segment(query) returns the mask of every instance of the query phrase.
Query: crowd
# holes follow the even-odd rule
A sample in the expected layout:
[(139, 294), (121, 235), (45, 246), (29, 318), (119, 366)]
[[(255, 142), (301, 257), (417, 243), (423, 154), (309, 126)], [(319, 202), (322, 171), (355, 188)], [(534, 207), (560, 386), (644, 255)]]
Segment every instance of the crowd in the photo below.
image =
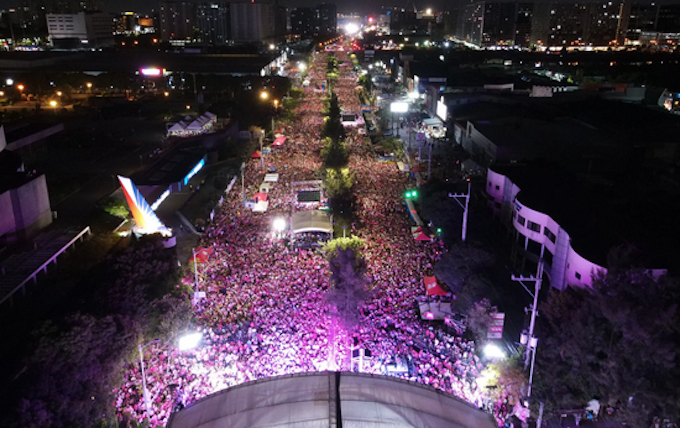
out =
[[(433, 386), (479, 405), (483, 398), (475, 381), (481, 368), (472, 343), (421, 320), (416, 311), (415, 299), (424, 294), (423, 273), (435, 264), (444, 250), (440, 244), (413, 240), (402, 197), (408, 178), (392, 164), (376, 161), (369, 139), (357, 129), (347, 129), (346, 142), (351, 152), (349, 164), (355, 175), (354, 193), (357, 197), (357, 220), (347, 232), (363, 238), (367, 244), (363, 254), (366, 260), (370, 294), (360, 309), (360, 321), (353, 331), (348, 331), (333, 318), (325, 294), (330, 287), (328, 262), (314, 249), (291, 248), (272, 238), (272, 220), (279, 217), (289, 218), (291, 210), (304, 208), (296, 205), (292, 182), (317, 179), (321, 163), (320, 156), (325, 92), (316, 91), (317, 84), (324, 83), (328, 53), (318, 53), (309, 69), (310, 86), (303, 88), (304, 98), (297, 111), (297, 121), (280, 129), (288, 137), (286, 143), (265, 156), (264, 171), (259, 160), (250, 160), (245, 171), (245, 184), (249, 197), (256, 193), (266, 171), (273, 169), (280, 174), (279, 180), (269, 193), (269, 210), (265, 213), (253, 213), (244, 207), (239, 192), (233, 192), (226, 198), (205, 233), (203, 245), (214, 249), (207, 262), (199, 266), (199, 289), (207, 294), (195, 306), (197, 322), (203, 334), (201, 347), (180, 353), (172, 344), (154, 343), (145, 348), (144, 355), (150, 400), (149, 420), (152, 426), (164, 426), (171, 411), (224, 388), (264, 377), (312, 371), (349, 370), (352, 349), (363, 348), (371, 352), (360, 371), (385, 374), (388, 366), (399, 361), (406, 362), (408, 370), (398, 375), (409, 380)], [(128, 366), (123, 384), (115, 390), (119, 419), (141, 421), (147, 417), (143, 400), (140, 366), (138, 362)], [(360, 113), (360, 106), (356, 96), (356, 78), (351, 67), (342, 66), (333, 87), (343, 110)], [(344, 52), (336, 52), (340, 63), (349, 63), (349, 56)]]

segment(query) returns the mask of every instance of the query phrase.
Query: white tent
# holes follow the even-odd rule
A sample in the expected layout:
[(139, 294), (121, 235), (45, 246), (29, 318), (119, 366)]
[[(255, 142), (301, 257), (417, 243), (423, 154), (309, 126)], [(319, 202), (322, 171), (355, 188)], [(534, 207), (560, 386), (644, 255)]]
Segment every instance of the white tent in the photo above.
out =
[(293, 214), (292, 219), (292, 227), (293, 233), (312, 232), (319, 232), (332, 233), (333, 229), (330, 219), (330, 215), (326, 212), (317, 210), (311, 210), (307, 211), (301, 211)]
[(168, 428), (211, 428), (225, 427), (236, 428), (334, 428), (341, 425), (345, 428), (383, 428), (388, 427), (405, 428), (409, 427), (426, 428), (491, 428), (495, 426), (492, 416), (462, 400), (431, 387), (406, 381), (393, 377), (344, 372), (320, 372), (278, 377), (256, 381), (230, 388), (201, 399), (182, 410), (172, 415), (167, 425)]

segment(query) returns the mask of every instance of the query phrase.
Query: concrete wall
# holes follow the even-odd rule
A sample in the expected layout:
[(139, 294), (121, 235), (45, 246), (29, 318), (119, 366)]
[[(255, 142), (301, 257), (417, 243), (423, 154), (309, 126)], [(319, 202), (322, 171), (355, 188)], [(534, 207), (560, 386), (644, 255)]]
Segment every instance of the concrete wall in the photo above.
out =
[(0, 240), (7, 242), (14, 242), (33, 235), (52, 222), (52, 215), (45, 175), (41, 174), (29, 182), (17, 188), (8, 190), (0, 195)]

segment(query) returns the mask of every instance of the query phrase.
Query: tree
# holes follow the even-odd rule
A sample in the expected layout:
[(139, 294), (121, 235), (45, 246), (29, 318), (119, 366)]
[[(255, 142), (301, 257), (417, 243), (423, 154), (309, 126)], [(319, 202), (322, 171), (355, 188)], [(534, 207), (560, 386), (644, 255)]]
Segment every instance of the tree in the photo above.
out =
[(325, 170), (324, 179), (324, 188), (331, 199), (336, 199), (347, 195), (350, 191), (353, 185), (354, 176), (348, 168), (342, 168), (338, 169), (334, 168), (329, 168)]
[(366, 266), (363, 258), (357, 256), (357, 253), (350, 248), (344, 249), (338, 247), (334, 257), (329, 260), (331, 272), (331, 282), (333, 286), (326, 294), (326, 299), (333, 310), (332, 316), (337, 319), (338, 323), (348, 331), (352, 330), (358, 322), (359, 316), (359, 307), (361, 303), (369, 294), (365, 288), (367, 281), (365, 277)]
[(328, 137), (335, 141), (345, 138), (345, 132), (342, 124), (340, 115), (341, 113), (337, 96), (333, 93), (329, 102), (328, 114), (324, 120), (324, 126), (322, 132), (322, 137)]
[(467, 327), (475, 337), (477, 341), (485, 339), (494, 314), (498, 312), (497, 307), (491, 305), (490, 301), (488, 299), (484, 298), (472, 305), (467, 314), (468, 316)]
[(537, 324), (539, 338), (543, 341), (536, 363), (536, 392), (559, 407), (580, 407), (594, 397), (599, 397), (606, 403), (619, 405), (619, 418), (631, 426), (649, 426), (653, 417), (667, 418), (673, 421), (680, 421), (680, 393), (675, 380), (680, 378), (680, 361), (678, 351), (680, 344), (678, 302), (680, 287), (677, 279), (664, 277), (657, 280), (646, 271), (629, 264), (634, 254), (624, 247), (611, 252), (610, 262), (614, 262), (605, 274), (595, 275), (592, 289), (553, 292), (546, 303), (540, 306), (541, 322)]
[(101, 206), (104, 211), (113, 216), (123, 219), (128, 219), (130, 212), (127, 206), (126, 202), (118, 198), (113, 197), (109, 197)]
[(109, 316), (98, 319), (86, 314), (75, 314), (68, 319), (62, 328), (44, 328), (36, 350), (27, 363), (27, 382), (30, 386), (20, 404), (20, 425), (26, 427), (43, 427), (58, 426), (87, 427), (92, 426), (94, 421), (105, 421), (112, 424), (117, 418), (111, 398), (111, 389), (122, 382), (122, 368), (126, 356), (133, 352), (138, 330), (125, 318)]
[(349, 152), (345, 144), (340, 140), (334, 140), (330, 138), (326, 138), (323, 140), (324, 144), (324, 148), (322, 149), (321, 156), (325, 167), (337, 169), (347, 166), (349, 159)]

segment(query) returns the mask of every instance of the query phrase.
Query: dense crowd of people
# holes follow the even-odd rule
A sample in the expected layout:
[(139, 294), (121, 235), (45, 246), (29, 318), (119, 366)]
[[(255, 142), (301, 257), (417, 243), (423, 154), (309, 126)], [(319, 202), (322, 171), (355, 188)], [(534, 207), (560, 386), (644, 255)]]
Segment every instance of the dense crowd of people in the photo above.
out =
[[(388, 366), (400, 365), (408, 368), (396, 374), (402, 378), (438, 388), (478, 405), (482, 404), (483, 396), (476, 383), (480, 365), (472, 343), (420, 319), (415, 302), (424, 293), (423, 274), (435, 264), (445, 249), (437, 242), (420, 242), (413, 239), (402, 197), (408, 178), (392, 163), (377, 161), (368, 138), (357, 128), (346, 128), (346, 143), (351, 153), (348, 167), (354, 172), (355, 180), (353, 191), (357, 199), (356, 220), (348, 232), (365, 240), (366, 246), (362, 254), (366, 261), (370, 295), (361, 306), (359, 324), (349, 332), (333, 318), (325, 294), (331, 286), (328, 263), (318, 250), (289, 247), (273, 236), (272, 221), (279, 216), (289, 219), (293, 210), (311, 208), (297, 205), (292, 182), (318, 179), (318, 172), (322, 165), (320, 157), (325, 91), (317, 91), (318, 85), (326, 82), (327, 53), (317, 53), (309, 69), (310, 85), (303, 88), (304, 98), (297, 109), (297, 121), (280, 129), (288, 140), (265, 156), (263, 168), (260, 160), (250, 160), (245, 171), (245, 185), (248, 198), (258, 191), (265, 173), (274, 170), (279, 174), (279, 180), (268, 193), (269, 208), (266, 213), (253, 213), (242, 204), (242, 195), (237, 191), (231, 192), (217, 211), (203, 238), (203, 246), (213, 248), (209, 258), (199, 269), (198, 289), (207, 295), (195, 304), (196, 319), (203, 336), (202, 344), (194, 350), (180, 351), (172, 344), (154, 343), (145, 348), (144, 353), (149, 400), (148, 414), (144, 403), (140, 363), (128, 365), (124, 383), (114, 391), (120, 419), (141, 421), (148, 417), (152, 426), (164, 426), (171, 412), (213, 392), (248, 381), (272, 376), (313, 371), (350, 370), (352, 350), (362, 348), (371, 352), (359, 371), (386, 374)], [(347, 52), (336, 52), (341, 67), (333, 87), (343, 111), (361, 113), (356, 93), (356, 78)]]

